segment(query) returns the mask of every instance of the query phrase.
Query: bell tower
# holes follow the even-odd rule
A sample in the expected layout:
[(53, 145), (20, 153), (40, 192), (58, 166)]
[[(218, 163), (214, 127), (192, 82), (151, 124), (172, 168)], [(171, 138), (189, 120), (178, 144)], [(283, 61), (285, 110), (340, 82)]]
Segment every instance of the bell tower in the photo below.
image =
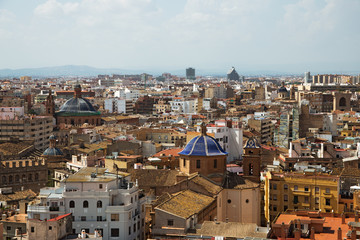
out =
[(247, 141), (244, 147), (243, 164), (243, 171), (244, 177), (256, 182), (260, 182), (261, 162), (261, 147), (256, 138), (252, 137), (247, 140)]
[(49, 93), (49, 95), (47, 96), (45, 104), (46, 108), (46, 115), (50, 116), (54, 116), (55, 112), (55, 106), (54, 99), (52, 94), (52, 90), (50, 88)]

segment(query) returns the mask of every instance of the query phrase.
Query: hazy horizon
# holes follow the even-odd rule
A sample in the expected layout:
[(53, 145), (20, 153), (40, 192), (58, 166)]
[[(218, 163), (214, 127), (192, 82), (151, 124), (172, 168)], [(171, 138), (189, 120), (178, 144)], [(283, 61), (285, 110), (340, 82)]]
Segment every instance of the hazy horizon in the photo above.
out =
[(6, 0), (0, 2), (0, 43), (3, 47), (0, 62), (0, 69), (15, 69), (47, 67), (69, 65), (83, 65), (99, 68), (140, 69), (158, 71), (162, 69), (184, 69), (190, 67), (216, 72), (226, 72), (233, 65), (238, 72), (265, 71), (300, 73), (305, 71), (318, 72), (359, 72), (360, 38), (359, 21), (360, 1), (354, 0), (343, 1), (339, 0), (227, 0), (220, 1), (214, 0), (87, 0)]

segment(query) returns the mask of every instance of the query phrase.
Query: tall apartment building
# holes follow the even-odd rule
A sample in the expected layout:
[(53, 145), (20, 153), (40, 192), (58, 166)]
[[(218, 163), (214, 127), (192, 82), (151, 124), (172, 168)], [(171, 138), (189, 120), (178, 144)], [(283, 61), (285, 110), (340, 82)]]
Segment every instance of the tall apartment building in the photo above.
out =
[(339, 195), (339, 176), (324, 174), (313, 172), (305, 172), (297, 173), (289, 172), (285, 173), (267, 172), (265, 180), (265, 194), (264, 198), (265, 202), (265, 216), (268, 222), (273, 221), (278, 214), (288, 209), (297, 210), (305, 209), (310, 210), (321, 210), (321, 212), (333, 212), (337, 213), (341, 210), (338, 203)]
[(277, 129), (275, 129), (274, 134), (274, 143), (278, 146), (288, 148), (291, 141), (295, 140), (299, 138), (299, 109), (295, 107), (294, 107), (290, 110), (283, 110), (280, 114), (280, 123)]
[(49, 143), (49, 138), (53, 131), (53, 117), (49, 116), (30, 116), (32, 117), (25, 116), (25, 117), (9, 119), (0, 119), (0, 141), (10, 141), (10, 139), (14, 137), (19, 138), (19, 140), (33, 140), (35, 145), (35, 149), (44, 150), (48, 147)]
[(72, 213), (73, 219), (72, 224), (73, 232), (77, 234), (84, 230), (88, 233), (94, 233), (96, 229), (104, 239), (121, 239), (125, 240), (130, 239), (144, 239), (145, 211), (145, 199), (139, 192), (137, 184), (130, 182), (128, 177), (107, 173), (105, 168), (100, 168), (88, 167), (80, 170), (75, 174), (70, 176), (61, 182), (59, 188), (43, 188), (40, 192), (40, 201), (39, 203), (28, 206), (28, 219), (49, 219), (69, 213)]
[(195, 74), (195, 69), (190, 67), (191, 68), (187, 68), (186, 71), (186, 78), (189, 79), (196, 79)]
[(234, 67), (233, 67), (228, 71), (227, 75), (227, 79), (230, 80), (240, 81), (239, 80), (240, 78), (238, 73), (236, 71)]
[(133, 105), (132, 100), (131, 100), (111, 98), (109, 99), (105, 99), (104, 104), (104, 108), (106, 111), (107, 109), (109, 113), (121, 113), (132, 114), (133, 112)]
[(248, 126), (261, 134), (260, 139), (261, 144), (265, 144), (268, 142), (272, 142), (272, 136), (271, 125), (272, 127), (271, 119), (267, 118), (263, 118), (261, 119), (249, 119), (248, 122)]

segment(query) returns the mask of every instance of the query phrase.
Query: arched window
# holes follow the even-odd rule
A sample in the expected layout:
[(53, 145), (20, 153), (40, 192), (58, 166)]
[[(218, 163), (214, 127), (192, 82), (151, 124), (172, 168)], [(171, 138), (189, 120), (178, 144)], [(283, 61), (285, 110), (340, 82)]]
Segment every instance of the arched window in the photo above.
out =
[(249, 165), (249, 175), (253, 175), (253, 165), (251, 162)]
[(19, 182), (20, 178), (19, 175), (15, 175), (15, 182)]
[(2, 176), (2, 182), (4, 185), (7, 181), (6, 176)]
[(10, 175), (9, 178), (9, 183), (12, 183), (13, 181), (13, 176)]
[(87, 202), (86, 199), (83, 203), (83, 208), (88, 208), (89, 206), (88, 200)]
[(22, 177), (22, 182), (26, 182), (27, 179), (25, 174), (23, 174)]
[(35, 173), (35, 181), (39, 180), (39, 174), (37, 173)]
[(32, 174), (29, 174), (28, 176), (28, 180), (29, 182), (32, 181)]
[(100, 201), (97, 201), (97, 208), (102, 208), (102, 201), (98, 200)]
[(75, 202), (74, 201), (70, 201), (69, 204), (69, 208), (75, 208)]
[(344, 107), (346, 106), (346, 99), (343, 97), (341, 97), (339, 101), (339, 106)]

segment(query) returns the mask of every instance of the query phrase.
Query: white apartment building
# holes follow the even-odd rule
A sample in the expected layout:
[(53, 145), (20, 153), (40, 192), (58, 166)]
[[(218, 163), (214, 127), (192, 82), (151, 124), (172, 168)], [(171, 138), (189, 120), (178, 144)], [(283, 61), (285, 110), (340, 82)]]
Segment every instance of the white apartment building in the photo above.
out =
[(121, 99), (113, 98), (108, 98), (110, 99), (105, 99), (104, 104), (104, 109), (108, 111), (110, 113), (125, 113), (132, 114), (133, 112), (133, 105), (132, 100)]
[(173, 99), (174, 100), (169, 102), (171, 107), (171, 112), (174, 113), (190, 114), (194, 114), (196, 113), (197, 105), (197, 99), (187, 100), (181, 97), (176, 97)]
[(114, 97), (130, 100), (132, 100), (134, 102), (138, 99), (140, 95), (139, 90), (133, 89), (124, 88), (126, 89), (121, 88), (123, 89), (116, 90), (114, 93)]
[(243, 152), (243, 132), (242, 128), (232, 128), (232, 121), (218, 120), (214, 122), (216, 123), (207, 126), (207, 133), (214, 133), (214, 137), (225, 151), (228, 152), (227, 160), (228, 162), (241, 159)]
[(121, 239), (125, 240), (130, 239), (144, 239), (145, 209), (145, 198), (139, 192), (138, 185), (129, 181), (129, 176), (119, 176), (107, 172), (104, 168), (87, 167), (81, 169), (76, 173), (61, 181), (59, 188), (45, 188), (41, 189), (38, 201), (28, 205), (28, 219), (50, 219), (68, 213), (72, 213), (73, 220), (72, 224), (73, 228), (73, 233), (79, 234), (83, 229), (88, 233), (94, 233), (96, 229), (103, 237), (103, 239)]

